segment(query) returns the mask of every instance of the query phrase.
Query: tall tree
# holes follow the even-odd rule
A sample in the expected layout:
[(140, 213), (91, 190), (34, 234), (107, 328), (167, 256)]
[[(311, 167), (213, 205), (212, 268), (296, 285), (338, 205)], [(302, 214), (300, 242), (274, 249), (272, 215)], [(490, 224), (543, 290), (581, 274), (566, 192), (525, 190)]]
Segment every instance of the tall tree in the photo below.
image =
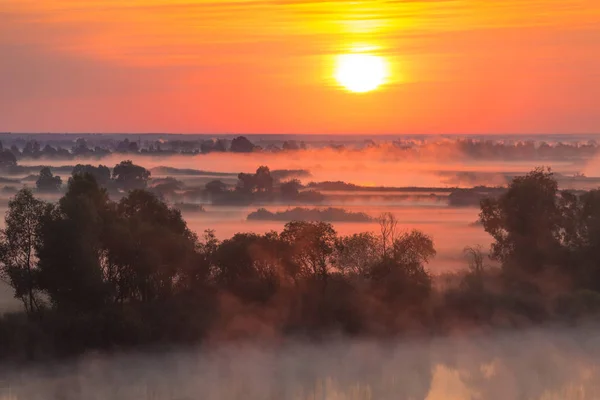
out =
[(104, 244), (107, 228), (112, 218), (112, 209), (105, 190), (100, 188), (91, 174), (71, 176), (68, 183), (68, 190), (55, 207), (46, 211), (42, 217), (39, 242), (36, 247), (39, 258), (39, 273), (40, 285), (47, 293), (56, 308), (73, 312), (97, 310), (109, 300), (110, 290), (104, 278), (105, 264), (105, 248)]
[(542, 168), (538, 168), (525, 176), (514, 178), (505, 194), (496, 199), (493, 198), (482, 200), (480, 218), (486, 231), (494, 238), (491, 255), (496, 259), (502, 262), (505, 272), (518, 275), (523, 277), (542, 272), (546, 267), (555, 266), (561, 261), (564, 250), (564, 209), (559, 201), (559, 194), (557, 182), (551, 171)]
[(35, 198), (30, 190), (22, 188), (8, 204), (8, 211), (5, 218), (5, 228), (0, 231), (0, 266), (2, 275), (14, 289), (15, 297), (22, 301), (26, 311), (30, 314), (39, 310), (40, 302), (38, 295), (37, 265), (38, 261), (36, 246), (40, 239), (40, 217), (45, 213), (49, 206), (47, 203)]
[(181, 215), (180, 211), (167, 205), (150, 192), (139, 190), (133, 190), (117, 204), (118, 223), (107, 241), (110, 262), (118, 267), (119, 272), (118, 289), (120, 299), (144, 302), (148, 302), (167, 298), (173, 294), (178, 280), (184, 275), (189, 264), (196, 260), (197, 237), (187, 226)]

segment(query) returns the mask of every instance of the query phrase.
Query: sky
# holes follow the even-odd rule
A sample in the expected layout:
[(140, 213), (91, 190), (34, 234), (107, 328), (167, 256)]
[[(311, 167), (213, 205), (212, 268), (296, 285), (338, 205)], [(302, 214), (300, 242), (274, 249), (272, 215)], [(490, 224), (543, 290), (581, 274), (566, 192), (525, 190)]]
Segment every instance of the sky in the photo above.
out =
[[(600, 133), (600, 0), (373, 0), (357, 1), (273, 0), (0, 0), (0, 132), (165, 132), (200, 133), (358, 133), (371, 134), (442, 133)], [(352, 93), (333, 79), (337, 57), (358, 51), (384, 59), (389, 72), (384, 84), (369, 93)]]

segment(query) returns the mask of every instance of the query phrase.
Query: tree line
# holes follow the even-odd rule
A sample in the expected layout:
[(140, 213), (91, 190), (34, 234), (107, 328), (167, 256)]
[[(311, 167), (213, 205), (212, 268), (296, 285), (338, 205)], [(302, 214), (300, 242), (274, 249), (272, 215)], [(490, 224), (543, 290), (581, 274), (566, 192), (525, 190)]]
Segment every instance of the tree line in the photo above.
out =
[(204, 340), (231, 340), (242, 337), (302, 336), (319, 337), (336, 332), (355, 336), (446, 333), (469, 325), (476, 328), (513, 327), (556, 320), (575, 321), (600, 315), (600, 190), (578, 195), (559, 190), (551, 171), (537, 168), (526, 176), (515, 178), (502, 196), (482, 200), (480, 217), (484, 228), (495, 239), (489, 256), (498, 263), (490, 266), (484, 250), (472, 246), (465, 251), (470, 266), (457, 274), (433, 276), (426, 265), (436, 253), (432, 237), (420, 231), (401, 231), (393, 214), (383, 214), (379, 219), (380, 231), (339, 235), (330, 223), (289, 221), (281, 232), (239, 233), (221, 242), (210, 229), (198, 236), (188, 228), (180, 212), (145, 189), (134, 189), (115, 202), (90, 172), (77, 172), (68, 180), (67, 191), (57, 203), (44, 202), (27, 189), (20, 190), (10, 202), (0, 239), (0, 273), (23, 305), (23, 312), (4, 315), (0, 320), (0, 357), (27, 359), (75, 354), (88, 350), (196, 342)]

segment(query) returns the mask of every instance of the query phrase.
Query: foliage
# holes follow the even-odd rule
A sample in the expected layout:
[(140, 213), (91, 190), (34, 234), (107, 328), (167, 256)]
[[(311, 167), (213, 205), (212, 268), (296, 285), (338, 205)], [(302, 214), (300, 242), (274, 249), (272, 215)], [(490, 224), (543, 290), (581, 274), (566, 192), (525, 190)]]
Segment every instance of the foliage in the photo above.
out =
[(27, 189), (21, 189), (8, 204), (8, 211), (5, 218), (5, 227), (0, 233), (0, 275), (11, 284), (14, 290), (15, 297), (21, 300), (27, 313), (31, 314), (39, 309), (41, 305), (38, 288), (38, 270), (37, 265), (38, 261), (36, 246), (40, 239), (40, 216), (45, 213), (49, 205), (42, 201), (35, 198), (32, 192)]
[(111, 177), (111, 171), (107, 166), (103, 165), (95, 166), (87, 164), (85, 165), (77, 164), (72, 171), (72, 175), (78, 175), (91, 174), (95, 179), (98, 184), (102, 187), (106, 187), (109, 185)]
[(36, 182), (36, 186), (39, 191), (44, 192), (57, 192), (60, 188), (62, 184), (62, 179), (58, 176), (53, 175), (49, 167), (45, 167), (40, 170), (39, 176)]
[(127, 191), (146, 188), (148, 180), (151, 174), (149, 171), (142, 167), (134, 164), (129, 160), (123, 161), (115, 166), (112, 173), (113, 178), (120, 189)]
[(238, 136), (240, 137), (237, 137), (232, 140), (230, 150), (233, 152), (237, 152), (246, 153), (254, 151), (255, 147), (247, 138), (243, 136)]
[[(0, 349), (0, 358), (22, 350), (29, 357), (37, 357), (45, 349), (52, 354), (74, 354), (88, 350), (137, 345), (188, 343), (217, 335), (252, 336), (260, 331), (315, 336), (332, 333), (395, 335), (416, 329), (443, 333), (456, 327), (525, 326), (555, 318), (572, 322), (600, 316), (600, 190), (578, 195), (560, 191), (551, 172), (540, 168), (523, 177), (515, 178), (501, 197), (482, 201), (481, 218), (484, 227), (494, 240), (490, 254), (499, 267), (489, 265), (483, 250), (477, 246), (464, 249), (469, 268), (456, 274), (441, 288), (442, 277), (432, 277), (426, 265), (436, 254), (432, 237), (420, 231), (399, 231), (397, 218), (391, 214), (380, 215), (380, 231), (340, 236), (328, 222), (289, 221), (281, 232), (239, 233), (221, 242), (210, 229), (200, 238), (189, 230), (180, 212), (147, 190), (133, 189), (118, 201), (112, 201), (89, 169), (84, 168), (69, 179), (66, 194), (55, 204), (44, 203), (27, 190), (19, 191), (9, 203), (5, 227), (0, 236), (0, 265), (3, 278), (10, 284), (26, 310), (26, 315), (0, 318), (0, 340), (8, 341), (10, 350)], [(253, 183), (254, 194), (269, 190), (267, 169)], [(214, 183), (215, 192), (238, 194)]]

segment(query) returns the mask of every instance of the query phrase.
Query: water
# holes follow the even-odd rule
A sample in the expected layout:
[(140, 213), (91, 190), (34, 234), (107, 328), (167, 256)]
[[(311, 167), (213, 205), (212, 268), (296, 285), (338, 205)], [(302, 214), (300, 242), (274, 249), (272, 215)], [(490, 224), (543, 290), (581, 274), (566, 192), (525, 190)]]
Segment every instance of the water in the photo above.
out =
[(600, 337), (596, 327), (557, 330), (543, 329), (473, 336), (462, 336), (429, 340), (381, 341), (350, 341), (341, 338), (318, 344), (298, 342), (234, 345), (214, 345), (199, 349), (177, 350), (143, 354), (91, 355), (67, 363), (12, 370), (7, 365), (0, 375), (0, 400), (105, 400), (184, 400), (191, 399), (298, 400), (395, 399), (451, 400), (562, 399), (600, 399)]

